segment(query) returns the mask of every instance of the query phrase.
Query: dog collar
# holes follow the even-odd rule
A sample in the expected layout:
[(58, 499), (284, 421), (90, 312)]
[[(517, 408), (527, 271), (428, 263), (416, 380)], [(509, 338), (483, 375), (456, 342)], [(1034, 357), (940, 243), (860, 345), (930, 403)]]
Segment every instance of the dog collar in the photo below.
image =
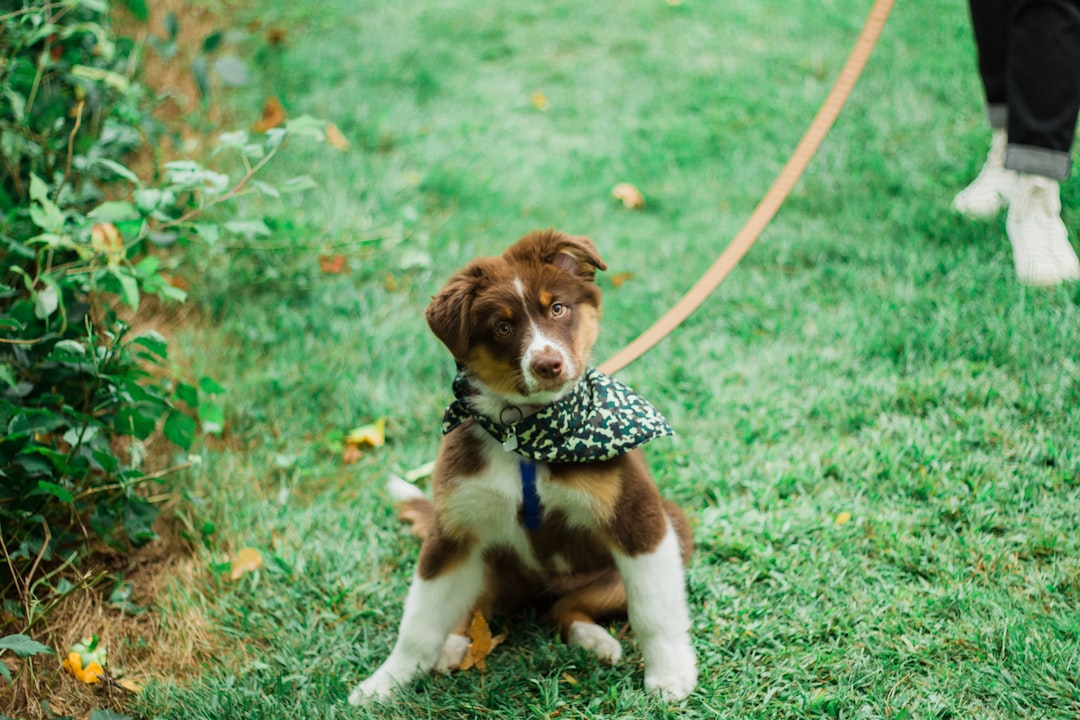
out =
[(619, 456), (657, 437), (673, 434), (673, 430), (657, 409), (626, 385), (591, 367), (567, 395), (530, 416), (505, 424), (474, 411), (469, 402), (472, 390), (466, 374), (458, 374), (453, 385), (456, 400), (446, 409), (442, 430), (445, 435), (470, 417), (508, 450), (535, 461), (569, 463), (601, 462)]

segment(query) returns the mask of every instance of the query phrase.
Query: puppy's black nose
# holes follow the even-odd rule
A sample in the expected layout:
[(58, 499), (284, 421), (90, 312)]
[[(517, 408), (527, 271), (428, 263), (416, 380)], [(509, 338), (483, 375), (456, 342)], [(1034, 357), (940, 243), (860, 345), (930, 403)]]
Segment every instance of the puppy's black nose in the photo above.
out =
[(543, 379), (550, 380), (556, 379), (562, 374), (563, 368), (563, 359), (561, 353), (551, 350), (545, 350), (534, 356), (531, 362), (531, 370), (539, 377)]

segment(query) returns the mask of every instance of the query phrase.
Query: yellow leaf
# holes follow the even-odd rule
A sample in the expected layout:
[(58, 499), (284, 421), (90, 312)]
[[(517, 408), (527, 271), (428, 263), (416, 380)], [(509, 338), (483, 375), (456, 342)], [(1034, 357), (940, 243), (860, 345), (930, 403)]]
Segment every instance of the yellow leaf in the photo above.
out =
[(368, 445), (372, 447), (382, 447), (385, 443), (385, 428), (386, 422), (385, 418), (380, 418), (373, 423), (355, 428), (349, 433), (345, 439), (346, 444), (355, 446)]
[(349, 150), (351, 146), (349, 142), (340, 131), (334, 123), (328, 123), (325, 129), (327, 142), (330, 146), (343, 152)]
[(257, 132), (263, 133), (284, 123), (287, 118), (286, 112), (277, 97), (271, 96), (265, 102), (260, 119), (254, 123), (253, 129)]
[(143, 689), (141, 685), (129, 679), (122, 679), (117, 682), (118, 685), (125, 690), (132, 693), (140, 693)]
[(459, 669), (463, 671), (475, 667), (482, 671), (486, 671), (486, 658), (506, 637), (505, 633), (492, 637), (489, 627), (482, 613), (478, 610), (474, 613), (470, 629), (471, 642), (462, 661)]
[(536, 92), (532, 94), (531, 100), (535, 108), (542, 111), (546, 111), (549, 106), (548, 100), (544, 94), (540, 92)]
[(575, 678), (569, 674), (564, 672), (562, 675), (562, 679), (566, 682), (574, 686), (579, 685), (579, 681)]
[(621, 287), (626, 281), (631, 279), (634, 277), (632, 272), (619, 272), (621, 273), (616, 273), (609, 278), (613, 286), (617, 288)]
[(843, 511), (836, 516), (835, 521), (835, 525), (843, 525), (847, 523), (851, 520), (851, 512)]
[(626, 208), (635, 209), (642, 209), (645, 205), (645, 199), (639, 190), (633, 185), (629, 183), (620, 183), (612, 188), (612, 196), (616, 199), (621, 201)]
[(240, 550), (233, 559), (231, 565), (231, 579), (235, 580), (240, 578), (244, 573), (260, 569), (263, 565), (263, 559), (262, 555), (258, 550), (248, 547)]
[(62, 663), (62, 668), (69, 672), (80, 682), (87, 684), (91, 684), (98, 683), (104, 674), (101, 664), (96, 661), (90, 662), (84, 669), (81, 654), (75, 651), (71, 651)]
[(124, 242), (116, 226), (111, 223), (100, 223), (93, 226), (91, 232), (91, 246), (94, 250), (107, 256), (109, 265), (116, 265), (120, 263), (124, 254)]

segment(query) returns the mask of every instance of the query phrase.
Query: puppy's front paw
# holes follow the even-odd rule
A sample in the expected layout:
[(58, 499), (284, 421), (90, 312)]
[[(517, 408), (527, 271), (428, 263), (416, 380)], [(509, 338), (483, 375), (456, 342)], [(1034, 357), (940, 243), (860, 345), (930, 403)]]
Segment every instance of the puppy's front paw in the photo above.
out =
[(463, 635), (452, 633), (446, 639), (434, 669), (437, 673), (446, 674), (459, 668), (466, 654), (471, 640)]
[(389, 698), (397, 686), (396, 680), (386, 672), (379, 670), (366, 680), (356, 686), (349, 695), (348, 701), (350, 705), (357, 706), (367, 705), (374, 701), (382, 701)]
[(651, 691), (658, 691), (666, 701), (679, 701), (685, 699), (695, 688), (698, 676), (696, 664), (696, 658), (688, 641), (686, 642), (668, 642), (661, 648), (652, 647), (653, 653), (647, 653), (645, 673), (645, 688)]
[(578, 621), (572, 623), (568, 635), (567, 644), (571, 647), (581, 647), (593, 653), (601, 660), (610, 664), (615, 664), (621, 659), (622, 648), (618, 640), (613, 637), (602, 626), (592, 623)]

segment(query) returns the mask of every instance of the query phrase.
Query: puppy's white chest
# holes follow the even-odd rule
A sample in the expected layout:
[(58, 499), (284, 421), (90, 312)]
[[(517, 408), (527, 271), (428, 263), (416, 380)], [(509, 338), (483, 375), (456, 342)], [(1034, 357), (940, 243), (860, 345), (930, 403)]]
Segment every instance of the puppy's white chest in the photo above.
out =
[[(448, 514), (455, 524), (467, 528), (483, 547), (500, 546), (512, 548), (527, 564), (536, 565), (528, 538), (519, 521), (519, 511), (523, 504), (523, 493), (520, 457), (513, 453), (505, 451), (489, 436), (484, 447), (484, 455), (487, 462), (483, 470), (477, 475), (463, 479), (455, 488), (447, 503)], [(536, 465), (536, 480), (538, 484), (546, 482), (548, 471), (546, 465), (541, 463)]]

